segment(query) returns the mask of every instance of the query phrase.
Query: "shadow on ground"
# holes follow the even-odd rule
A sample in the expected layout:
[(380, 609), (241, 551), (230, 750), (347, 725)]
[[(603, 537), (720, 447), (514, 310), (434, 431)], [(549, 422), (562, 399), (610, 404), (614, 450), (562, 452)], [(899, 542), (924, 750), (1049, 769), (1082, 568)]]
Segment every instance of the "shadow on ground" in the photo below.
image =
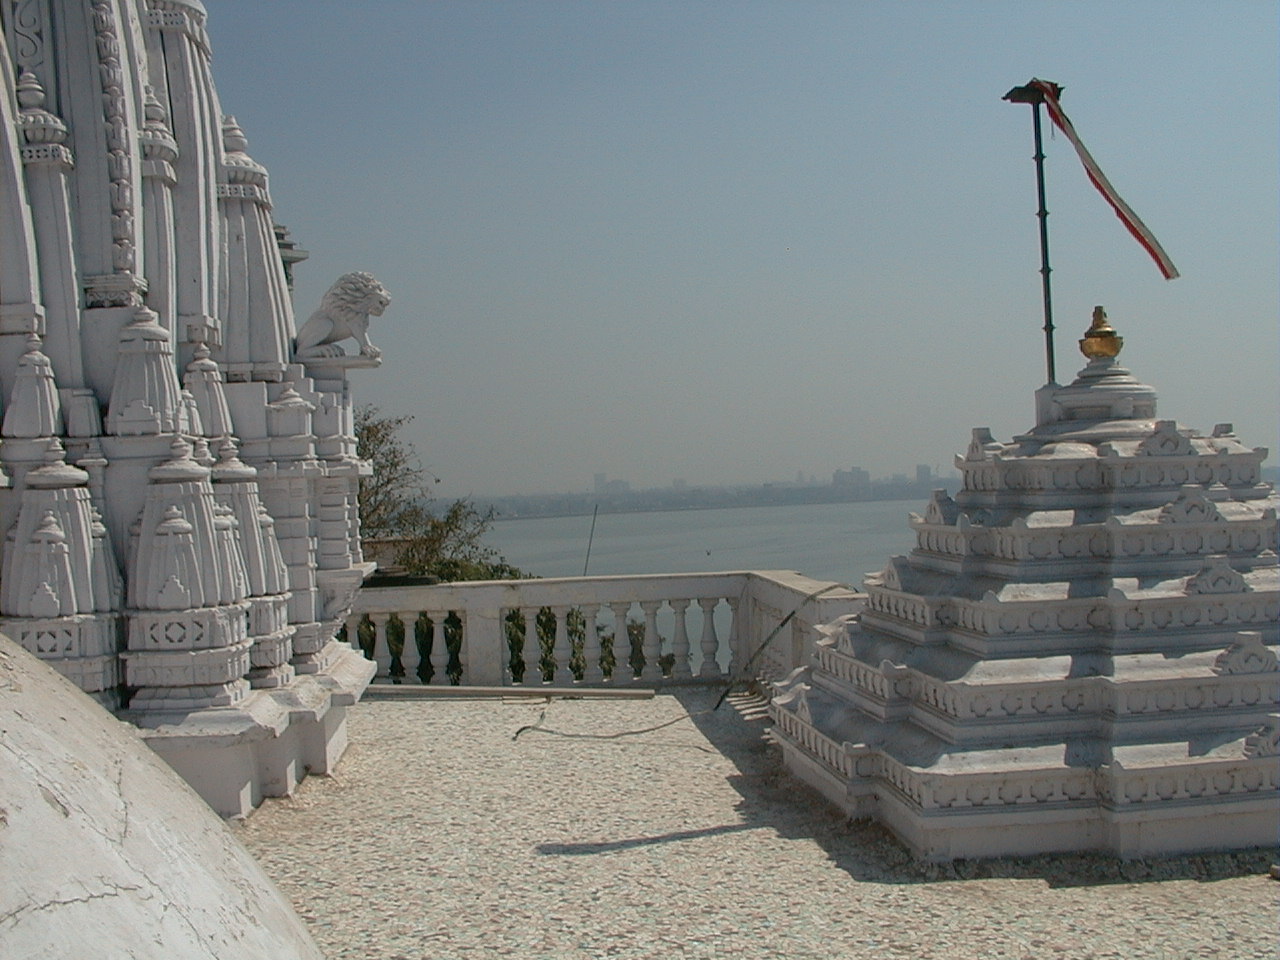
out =
[[(858, 881), (904, 884), (979, 879), (1039, 879), (1054, 887), (1087, 886), (1173, 880), (1211, 881), (1267, 873), (1277, 853), (1263, 848), (1241, 852), (1130, 860), (1092, 853), (1039, 855), (1031, 857), (961, 860), (939, 865), (917, 860), (889, 831), (873, 821), (849, 821), (818, 794), (783, 771), (780, 750), (767, 738), (768, 720), (764, 698), (748, 693), (734, 693), (713, 711), (719, 690), (677, 688), (667, 691), (680, 702), (707, 741), (736, 766), (739, 772), (728, 779), (741, 798), (737, 806), (741, 825), (714, 828), (718, 831), (771, 829), (785, 837), (811, 840), (819, 844), (834, 864)], [(617, 842), (629, 846), (681, 839), (674, 835), (666, 838), (647, 838)], [(587, 853), (595, 851), (545, 850), (549, 853)]]

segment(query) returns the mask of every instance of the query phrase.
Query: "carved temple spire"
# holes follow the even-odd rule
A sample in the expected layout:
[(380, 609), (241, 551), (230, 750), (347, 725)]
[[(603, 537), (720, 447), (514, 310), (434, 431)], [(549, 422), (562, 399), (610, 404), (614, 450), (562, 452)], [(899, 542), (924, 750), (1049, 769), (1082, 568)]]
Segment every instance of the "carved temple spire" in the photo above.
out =
[(60, 435), (63, 431), (62, 413), (51, 361), (41, 350), (41, 339), (33, 334), (27, 338), (27, 352), (19, 359), (14, 379), (13, 389), (6, 408), (0, 434), (7, 438), (35, 439)]
[(55, 437), (47, 442), (42, 465), (26, 472), (18, 515), (5, 540), (0, 569), (0, 628), (108, 707), (117, 706), (120, 669), (118, 658), (119, 576), (104, 529), (90, 500), (87, 472), (66, 463), (61, 443)]
[(120, 335), (119, 355), (110, 397), (106, 426), (108, 433), (118, 436), (151, 435), (176, 432), (180, 425), (182, 403), (173, 360), (174, 353), (169, 332), (157, 322), (157, 313), (143, 306), (136, 311), (133, 321), (123, 328)]
[[(234, 517), (214, 499), (210, 470), (193, 459), (193, 446), (180, 436), (172, 442), (170, 459), (149, 469), (147, 498), (132, 539), (127, 581), (130, 612), (126, 664), (129, 683), (142, 688), (130, 708), (151, 711), (229, 705), (243, 699), (248, 690), (249, 649), (252, 643), (246, 635), (244, 563), (236, 542)], [(153, 638), (164, 637), (164, 648), (158, 651)]]
[(267, 170), (248, 154), (248, 141), (234, 116), (222, 117), (223, 160), (218, 183), (219, 211), (227, 241), (227, 256), (219, 292), (219, 310), (227, 321), (227, 332), (217, 356), (232, 380), (262, 380), (279, 382), (289, 358), (294, 325), (291, 299), (271, 214)]
[(199, 412), (200, 433), (207, 438), (221, 438), (230, 436), (233, 432), (232, 420), (226, 399), (221, 371), (217, 363), (211, 359), (207, 345), (199, 342), (195, 348), (193, 360), (188, 364), (184, 376), (184, 387), (190, 394)]

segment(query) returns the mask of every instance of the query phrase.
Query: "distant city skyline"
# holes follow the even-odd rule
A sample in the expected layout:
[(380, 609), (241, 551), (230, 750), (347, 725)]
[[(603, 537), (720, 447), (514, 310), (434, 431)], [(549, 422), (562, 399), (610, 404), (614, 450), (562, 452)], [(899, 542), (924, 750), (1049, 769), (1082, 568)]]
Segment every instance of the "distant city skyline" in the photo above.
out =
[(357, 7), (334, 0), (207, 0), (221, 106), (241, 122), (253, 157), (269, 167), (275, 217), (312, 256), (295, 267), (300, 321), (339, 273), (368, 269), (388, 286), (394, 302), (370, 333), (385, 355), (382, 369), (353, 377), (356, 400), (416, 418), (405, 430), (445, 498), (573, 489), (598, 470), (640, 486), (757, 482), (860, 465), (882, 476), (925, 462), (946, 469), (979, 425), (1005, 440), (1033, 426), (1033, 392), (1044, 382), (1030, 110), (999, 98), (1035, 75), (1064, 84), (1063, 105), (1109, 178), (1169, 251), (1183, 278), (1167, 283), (1089, 185), (1068, 142), (1045, 129), (1059, 380), (1066, 383), (1083, 364), (1074, 346), (1100, 303), (1127, 342), (1121, 360), (1160, 394), (1160, 414), (1203, 429), (1231, 420), (1245, 443), (1275, 448), (1280, 425), (1276, 295), (1280, 285), (1280, 129), (1270, 101), (1278, 76), (1275, 3), (1202, 4), (1186, 0), (1050, 3), (595, 2), (585, 0), (387, 1)]
[(917, 464), (909, 469), (895, 469), (883, 474), (872, 472), (856, 465), (850, 468), (837, 468), (824, 474), (805, 469), (797, 469), (793, 477), (754, 478), (716, 483), (693, 483), (685, 478), (673, 478), (664, 483), (660, 482), (645, 487), (634, 483), (627, 477), (613, 477), (599, 471), (592, 475), (592, 482), (578, 487), (546, 492), (551, 494), (590, 491), (598, 494), (619, 493), (644, 490), (689, 489), (701, 487), (739, 488), (765, 485), (836, 486), (883, 481), (923, 482), (933, 478), (949, 478), (959, 476), (952, 466), (946, 469), (925, 464)]

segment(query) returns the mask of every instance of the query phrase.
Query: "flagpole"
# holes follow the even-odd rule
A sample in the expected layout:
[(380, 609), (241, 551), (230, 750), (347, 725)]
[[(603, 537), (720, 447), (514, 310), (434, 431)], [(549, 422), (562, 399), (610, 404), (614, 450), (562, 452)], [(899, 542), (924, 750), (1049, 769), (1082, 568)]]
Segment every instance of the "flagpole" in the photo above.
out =
[(1033, 157), (1036, 167), (1041, 265), (1046, 363), (1048, 382), (1056, 382), (1055, 354), (1054, 350), (1051, 287), (1050, 277), (1051, 269), (1049, 259), (1046, 196), (1040, 107), (1044, 100), (1043, 91), (1028, 85), (1011, 89), (1002, 99), (1016, 103), (1029, 103), (1032, 109), (1035, 152)]

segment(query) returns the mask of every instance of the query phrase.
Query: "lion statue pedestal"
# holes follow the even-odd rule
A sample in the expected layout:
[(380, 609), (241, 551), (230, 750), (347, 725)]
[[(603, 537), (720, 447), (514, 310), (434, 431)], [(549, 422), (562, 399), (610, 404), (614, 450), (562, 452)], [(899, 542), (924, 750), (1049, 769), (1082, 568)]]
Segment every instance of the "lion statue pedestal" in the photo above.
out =
[(391, 301), (388, 292), (370, 273), (358, 271), (345, 274), (337, 280), (325, 294), (320, 305), (298, 332), (295, 347), (295, 359), (311, 366), (315, 361), (338, 360), (349, 361), (357, 359), (344, 351), (338, 344), (345, 339), (355, 339), (360, 346), (359, 357), (367, 362), (357, 363), (344, 362), (335, 366), (378, 366), (382, 352), (368, 341), (369, 316), (381, 316)]

